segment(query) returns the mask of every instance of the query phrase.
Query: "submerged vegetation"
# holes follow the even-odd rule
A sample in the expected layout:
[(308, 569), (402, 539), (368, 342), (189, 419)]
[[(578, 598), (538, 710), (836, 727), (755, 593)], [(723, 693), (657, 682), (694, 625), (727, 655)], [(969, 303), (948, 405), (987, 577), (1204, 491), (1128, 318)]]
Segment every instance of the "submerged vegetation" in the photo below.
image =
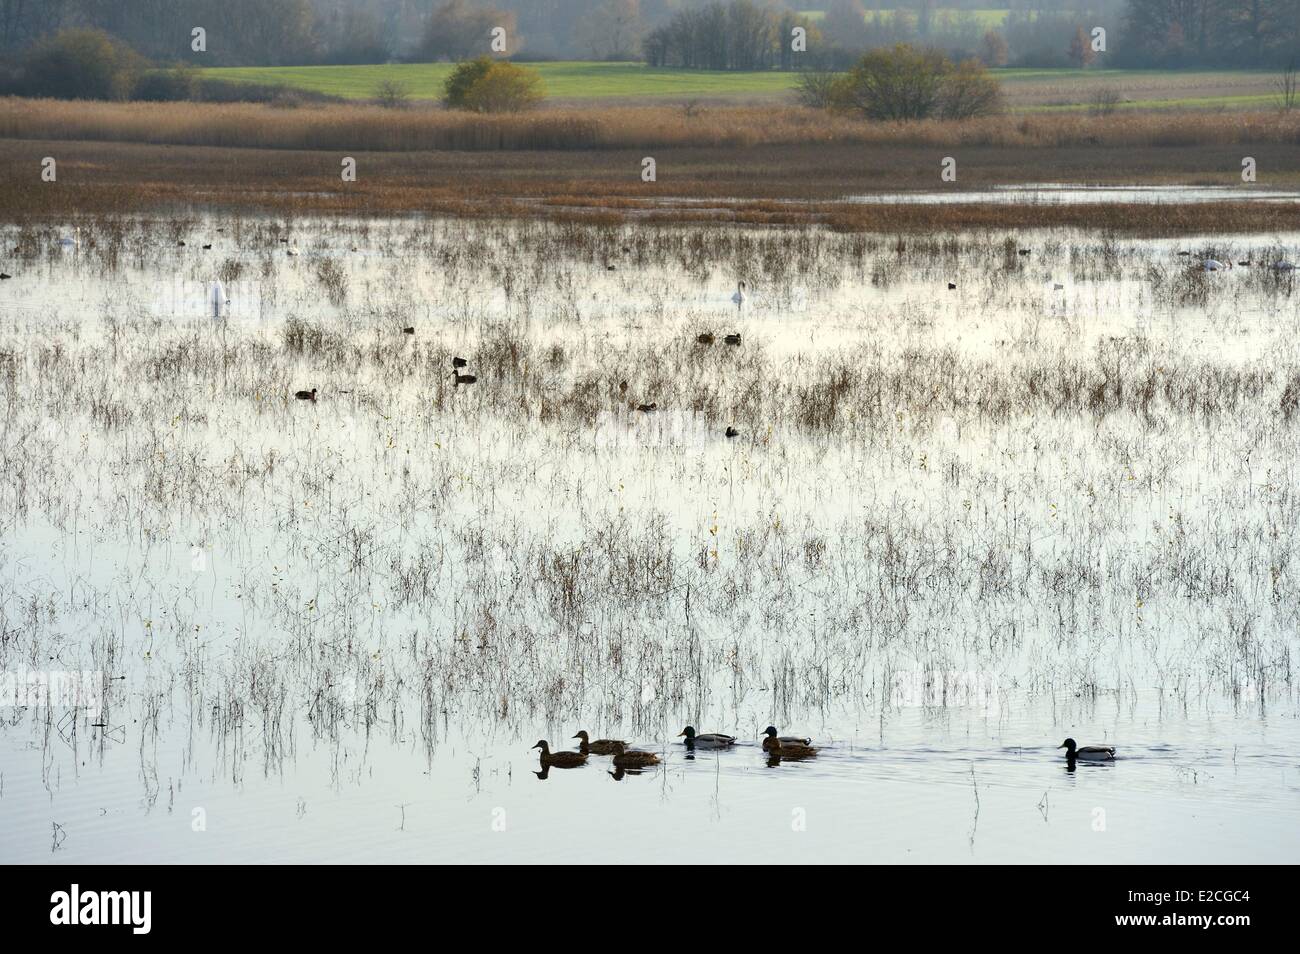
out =
[[(1167, 249), (1031, 235), (1027, 257), (1017, 241), (880, 239), (804, 231), (761, 233), (453, 223), (286, 225), (238, 219), (223, 223), (226, 261), (255, 282), (230, 321), (174, 320), (128, 293), (92, 311), (7, 312), (0, 330), (1, 528), (0, 666), (40, 657), (57, 644), (67, 662), (130, 674), (128, 707), (148, 700), (148, 715), (259, 739), (269, 760), (291, 748), (297, 713), (318, 733), (417, 731), (433, 747), (444, 711), (514, 726), (571, 717), (659, 727), (723, 694), (770, 690), (773, 710), (882, 702), (896, 671), (990, 671), (1005, 691), (1091, 693), (1151, 685), (1179, 695), (1290, 692), (1299, 584), (1289, 542), (1300, 527), (1293, 472), (1300, 373), (1292, 279), (1270, 268), (1244, 269), (1228, 282)], [(159, 235), (210, 237), (213, 222), (86, 221), (74, 257), (57, 248), (57, 230), (26, 228), (9, 236), (22, 269), (44, 269), (97, 286), (126, 269), (205, 274)], [(662, 292), (741, 274), (764, 306), (677, 302)], [(31, 562), (40, 541), (77, 537), (79, 554), (67, 566)], [(1091, 324), (1117, 306), (1139, 324), (1100, 333)], [(1243, 345), (1222, 349), (1241, 314), (1260, 316)], [(1038, 289), (1066, 263), (1080, 294)], [(451, 356), (465, 355), (480, 383), (456, 388)], [(1267, 261), (1285, 249), (1197, 249)], [(1196, 320), (1195, 335), (1143, 331)], [(952, 277), (952, 304), (926, 289)], [(291, 399), (300, 387), (320, 388), (316, 404)], [(654, 401), (653, 414), (629, 415), (628, 402)], [(743, 328), (743, 346), (720, 343), (730, 330)]]

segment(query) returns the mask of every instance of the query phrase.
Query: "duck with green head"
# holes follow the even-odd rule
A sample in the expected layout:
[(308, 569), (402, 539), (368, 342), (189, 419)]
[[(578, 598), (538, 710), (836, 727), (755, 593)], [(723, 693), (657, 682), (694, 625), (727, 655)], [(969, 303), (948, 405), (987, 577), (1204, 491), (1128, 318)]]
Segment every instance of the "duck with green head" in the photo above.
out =
[(685, 737), (685, 745), (689, 748), (723, 748), (732, 746), (737, 741), (735, 737), (719, 733), (710, 733), (698, 734), (693, 726), (688, 725), (677, 737)]
[(1074, 739), (1068, 737), (1058, 748), (1066, 748), (1066, 756), (1069, 761), (1081, 760), (1086, 761), (1107, 761), (1114, 760), (1115, 754), (1115, 747), (1088, 745), (1090, 746), (1078, 747)]

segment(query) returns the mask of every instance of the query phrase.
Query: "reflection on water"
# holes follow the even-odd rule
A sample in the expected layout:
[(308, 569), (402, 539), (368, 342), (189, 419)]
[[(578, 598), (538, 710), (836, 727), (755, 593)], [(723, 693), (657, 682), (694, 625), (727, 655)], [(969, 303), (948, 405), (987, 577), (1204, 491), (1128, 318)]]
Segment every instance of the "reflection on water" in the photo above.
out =
[[(1064, 232), (908, 239), (681, 229), (617, 234), (542, 224), (294, 223), (288, 235), (263, 223), (193, 221), (154, 233), (87, 226), (72, 251), (56, 246), (58, 233), (6, 235), (1, 318), (0, 671), (103, 673), (103, 684), (64, 681), (54, 709), (13, 682), (0, 733), (0, 853), (12, 861), (915, 861), (1283, 861), (1300, 849), (1294, 539), (1298, 314), (1292, 279), (1261, 268), (1206, 275), (1199, 259), (1295, 259), (1296, 235), (1123, 243)], [(659, 756), (661, 764), (626, 769), (595, 753), (574, 768), (542, 764), (534, 740), (571, 752), (578, 727)], [(764, 726), (813, 739), (815, 758), (773, 760), (760, 744)], [(674, 735), (686, 723), (740, 737), (734, 748), (688, 750)], [(1065, 737), (1118, 748), (1114, 763), (1071, 763), (1057, 747)], [(227, 321), (202, 317), (213, 279), (233, 298)], [(450, 355), (466, 355), (477, 384), (452, 386)], [(748, 280), (743, 309), (729, 300), (740, 273)], [(654, 401), (653, 425), (626, 405)], [(318, 402), (293, 402), (293, 390), (315, 386)]]
[(1136, 204), (1232, 202), (1300, 202), (1300, 192), (1262, 188), (1246, 184), (1238, 186), (1080, 186), (1076, 184), (1026, 184), (1010, 186), (998, 186), (984, 190), (924, 192), (873, 193), (845, 197), (844, 201), (869, 204), (982, 204), (1047, 205), (1096, 203), (1103, 204)]

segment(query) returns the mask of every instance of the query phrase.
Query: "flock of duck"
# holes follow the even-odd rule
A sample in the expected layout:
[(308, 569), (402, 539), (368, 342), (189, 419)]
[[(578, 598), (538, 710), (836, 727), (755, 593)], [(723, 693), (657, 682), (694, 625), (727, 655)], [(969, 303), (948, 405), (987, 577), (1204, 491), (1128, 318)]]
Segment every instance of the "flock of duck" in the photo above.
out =
[[(660, 764), (661, 760), (656, 753), (628, 748), (626, 741), (611, 739), (591, 740), (587, 731), (581, 729), (571, 738), (580, 742), (577, 751), (566, 750), (552, 751), (547, 740), (539, 740), (532, 748), (540, 750), (541, 778), (551, 768), (568, 769), (586, 765), (590, 756), (610, 756), (618, 778), (624, 771), (635, 771)], [(763, 732), (762, 747), (772, 765), (785, 760), (802, 760), (815, 757), (818, 752), (810, 737), (779, 735), (776, 726), (769, 725)], [(1089, 745), (1080, 747), (1073, 738), (1067, 738), (1057, 749), (1064, 749), (1070, 768), (1078, 761), (1093, 762), (1114, 761), (1116, 749), (1111, 746)], [(700, 733), (690, 724), (677, 737), (682, 738), (689, 753), (697, 749), (725, 749), (737, 744), (737, 737), (720, 733)]]

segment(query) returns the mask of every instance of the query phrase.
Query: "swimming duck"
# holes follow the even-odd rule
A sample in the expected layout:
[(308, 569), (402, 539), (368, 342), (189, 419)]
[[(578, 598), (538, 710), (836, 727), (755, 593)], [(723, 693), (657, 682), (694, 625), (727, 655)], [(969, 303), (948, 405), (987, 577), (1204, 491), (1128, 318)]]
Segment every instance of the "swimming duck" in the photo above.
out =
[(1101, 761), (1113, 760), (1115, 755), (1115, 748), (1105, 746), (1086, 746), (1079, 748), (1073, 738), (1067, 738), (1058, 748), (1066, 748), (1066, 758), (1070, 760)]
[(696, 339), (697, 343), (706, 346), (714, 344), (715, 340), (715, 336), (711, 333), (704, 332), (698, 335)]
[(593, 741), (589, 740), (588, 732), (581, 730), (572, 738), (580, 740), (579, 751), (584, 754), (608, 755), (614, 753), (616, 746), (624, 746), (623, 742), (618, 740), (600, 739)]
[(316, 402), (317, 389), (314, 388), (309, 391), (303, 390), (297, 391), (295, 394), (295, 399)]
[(409, 335), (415, 335), (415, 326), (407, 326), (402, 329), (404, 334)]
[(719, 748), (728, 747), (735, 744), (736, 738), (725, 734), (713, 733), (697, 734), (693, 726), (688, 725), (677, 737), (685, 737), (685, 745), (689, 748)]
[(947, 283), (948, 290), (954, 290), (957, 288), (956, 284), (952, 282)]
[[(815, 757), (818, 751), (815, 747), (797, 742), (785, 742), (779, 739), (769, 739), (764, 740), (764, 749), (772, 760), (791, 760)], [(773, 741), (775, 745), (768, 745)]]
[(640, 404), (636, 406), (636, 410), (643, 413), (648, 413), (657, 410), (657, 402), (653, 402), (648, 404)]
[(727, 345), (738, 346), (742, 343), (742, 338), (740, 333), (731, 333), (724, 336), (724, 341)]
[(738, 437), (740, 432), (733, 426), (728, 426), (725, 431), (725, 435), (728, 439)]
[(623, 742), (613, 742), (613, 764), (619, 768), (636, 768), (658, 764), (660, 760), (655, 753), (640, 751), (627, 751)]
[(579, 752), (562, 751), (552, 753), (546, 740), (540, 740), (532, 747), (540, 749), (540, 760), (543, 767), (573, 768), (583, 765), (587, 759), (587, 755)]
[(790, 736), (777, 736), (777, 729), (773, 726), (769, 725), (764, 731), (765, 736), (762, 745), (765, 750), (772, 750), (780, 748), (786, 744), (806, 747), (811, 744), (811, 738)]
[(454, 381), (454, 386), (466, 385), (470, 385), (476, 382), (478, 378), (474, 375), (468, 374), (460, 374), (453, 371)]
[(453, 356), (452, 361), (453, 368), (464, 368), (467, 364), (467, 359), (457, 356)]

